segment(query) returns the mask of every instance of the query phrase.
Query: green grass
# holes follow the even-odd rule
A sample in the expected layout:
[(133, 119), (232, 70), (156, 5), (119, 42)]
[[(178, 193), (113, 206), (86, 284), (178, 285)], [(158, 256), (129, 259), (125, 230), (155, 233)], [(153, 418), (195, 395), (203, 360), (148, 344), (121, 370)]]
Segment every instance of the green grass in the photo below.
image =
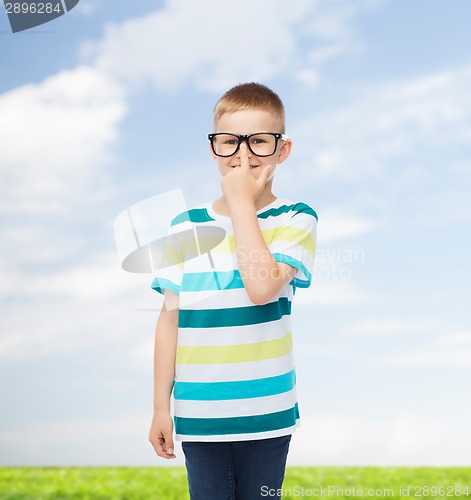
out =
[[(187, 492), (186, 473), (184, 467), (2, 467), (0, 471), (0, 500), (42, 500), (59, 499), (135, 500), (142, 499), (183, 500), (190, 499)], [(347, 498), (352, 499), (363, 498), (415, 499), (419, 498), (436, 499), (458, 498), (471, 500), (471, 468), (453, 467), (288, 467), (283, 486), (284, 498), (316, 499)], [(427, 486), (443, 487), (442, 491), (426, 490)], [(405, 491), (409, 486), (409, 496)], [(359, 493), (359, 488), (363, 489), (363, 494)], [(369, 489), (375, 490), (371, 495)]]

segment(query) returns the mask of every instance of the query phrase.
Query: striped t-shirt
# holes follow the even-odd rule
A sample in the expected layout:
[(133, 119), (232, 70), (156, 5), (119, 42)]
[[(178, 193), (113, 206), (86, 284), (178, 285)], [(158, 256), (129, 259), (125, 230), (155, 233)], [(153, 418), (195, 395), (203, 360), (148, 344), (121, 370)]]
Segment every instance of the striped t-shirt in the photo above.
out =
[[(311, 282), (316, 246), (317, 214), (309, 205), (278, 198), (257, 212), (258, 221), (265, 241), (275, 260), (286, 263), (298, 269), (294, 278), (271, 302), (261, 305), (254, 304), (248, 296), (239, 272), (231, 218), (214, 212), (211, 202), (204, 203), (178, 215), (172, 220), (170, 234), (175, 235), (177, 243), (172, 243), (172, 254), (157, 272), (151, 287), (162, 294), (165, 287), (179, 295), (178, 337), (174, 389), (174, 416), (176, 439), (180, 441), (237, 441), (269, 438), (292, 434), (299, 423), (299, 414), (296, 393), (296, 377), (292, 348), (291, 305), (296, 289), (308, 287)], [(199, 246), (195, 249), (195, 240)]]

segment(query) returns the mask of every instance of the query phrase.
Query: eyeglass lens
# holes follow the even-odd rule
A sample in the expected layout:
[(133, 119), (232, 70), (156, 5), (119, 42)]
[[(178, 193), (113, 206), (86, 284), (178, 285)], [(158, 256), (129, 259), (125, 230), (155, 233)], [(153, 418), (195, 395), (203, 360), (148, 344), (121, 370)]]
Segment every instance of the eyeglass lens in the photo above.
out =
[[(264, 156), (269, 156), (275, 153), (276, 145), (276, 139), (273, 135), (265, 133), (261, 133), (251, 136), (248, 141), (250, 148), (255, 155)], [(214, 151), (217, 155), (226, 156), (231, 156), (236, 152), (238, 145), (238, 137), (231, 134), (221, 134), (215, 136), (213, 139), (213, 145)]]

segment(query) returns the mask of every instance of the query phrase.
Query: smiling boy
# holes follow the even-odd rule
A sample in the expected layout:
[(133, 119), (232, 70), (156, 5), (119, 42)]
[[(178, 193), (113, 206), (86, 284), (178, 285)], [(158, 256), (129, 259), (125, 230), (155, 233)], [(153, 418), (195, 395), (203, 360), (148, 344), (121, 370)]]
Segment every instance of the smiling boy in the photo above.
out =
[(275, 171), (290, 155), (292, 142), (285, 133), (284, 107), (277, 94), (264, 85), (248, 82), (229, 89), (217, 103), (213, 113), (214, 133), (208, 135), (211, 154), (221, 174), (222, 196), (213, 202), (204, 203), (172, 219), (172, 232), (195, 227), (224, 228), (225, 240), (213, 249), (214, 262), (205, 255), (187, 260), (182, 256), (179, 263), (159, 270), (151, 286), (165, 297), (156, 330), (154, 358), (154, 413), (149, 438), (157, 454), (164, 458), (174, 458), (173, 424), (170, 412), (170, 398), (173, 389), (176, 439), (182, 441), (191, 500), (234, 498), (246, 500), (262, 498), (263, 487), (279, 492), (283, 481), (290, 439), (299, 422), (291, 326), (291, 304), (296, 288), (310, 286), (316, 246), (317, 214), (308, 204), (277, 197), (271, 192)]

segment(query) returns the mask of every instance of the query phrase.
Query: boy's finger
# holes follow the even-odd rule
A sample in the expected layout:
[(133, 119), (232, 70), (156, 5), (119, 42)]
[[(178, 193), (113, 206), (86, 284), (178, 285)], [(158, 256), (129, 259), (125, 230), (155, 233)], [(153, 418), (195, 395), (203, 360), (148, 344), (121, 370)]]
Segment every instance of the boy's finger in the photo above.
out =
[(158, 456), (162, 458), (167, 459), (176, 458), (176, 457), (173, 453), (171, 454), (168, 453), (169, 450), (166, 451), (165, 447), (165, 443), (161, 444), (159, 444), (153, 445), (155, 451)]
[(155, 451), (158, 456), (162, 457), (165, 453), (163, 445), (163, 441), (162, 441), (159, 439), (151, 439), (150, 441)]
[(172, 432), (168, 433), (170, 434), (164, 436), (165, 438), (165, 451), (168, 457), (176, 457), (174, 453), (174, 445)]
[[(161, 437), (153, 437), (149, 439), (156, 453), (159, 457), (167, 459), (175, 458), (177, 457), (173, 454), (173, 439), (171, 435), (168, 441), (172, 444), (169, 444), (163, 434), (161, 434)], [(170, 445), (172, 448), (172, 450), (170, 450)]]
[(242, 143), (239, 149), (240, 153), (241, 167), (243, 168), (250, 169), (250, 164), (248, 155), (248, 151), (247, 147), (245, 143)]

